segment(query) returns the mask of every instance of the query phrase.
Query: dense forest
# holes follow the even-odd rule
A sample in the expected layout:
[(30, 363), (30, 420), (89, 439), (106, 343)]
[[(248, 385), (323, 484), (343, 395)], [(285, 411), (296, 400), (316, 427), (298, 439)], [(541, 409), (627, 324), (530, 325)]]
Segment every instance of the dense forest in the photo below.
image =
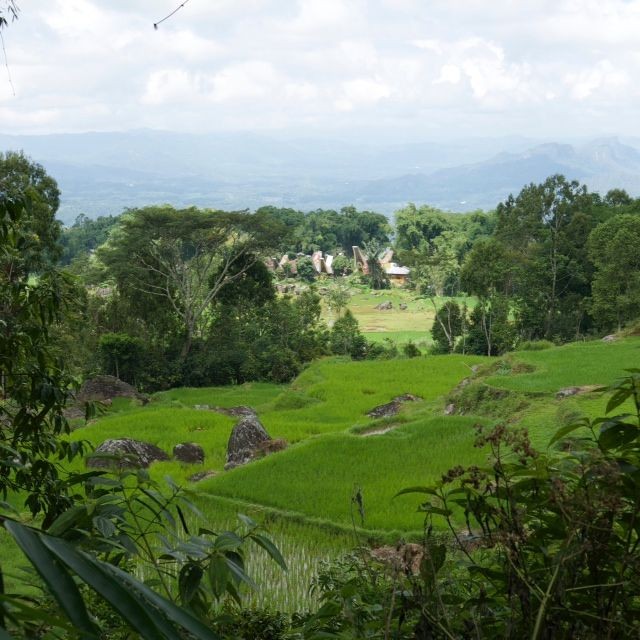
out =
[[(86, 304), (74, 330), (66, 331), (65, 347), (84, 374), (102, 369), (149, 390), (178, 385), (222, 384), (257, 379), (285, 381), (296, 375), (304, 363), (331, 351), (330, 332), (321, 320), (319, 287), (329, 305), (339, 283), (362, 282), (376, 288), (390, 286), (384, 275), (374, 282), (375, 262), (369, 276), (355, 271), (352, 249), (355, 245), (376, 257), (392, 246), (397, 260), (411, 269), (408, 287), (432, 304), (437, 317), (432, 330), (435, 353), (456, 352), (497, 355), (525, 341), (544, 340), (559, 344), (617, 330), (640, 315), (637, 248), (640, 237), (640, 199), (633, 199), (623, 190), (612, 190), (603, 197), (557, 175), (540, 184), (527, 186), (491, 211), (459, 214), (411, 204), (396, 212), (393, 225), (382, 215), (353, 208), (305, 212), (268, 206), (251, 213), (147, 207), (93, 220), (81, 215), (72, 227), (49, 232), (63, 247), (58, 263), (77, 276)], [(315, 272), (309, 255), (317, 250), (334, 256), (334, 277)], [(304, 284), (303, 296), (276, 296), (274, 284), (287, 280)], [(355, 357), (387, 357), (385, 350), (365, 345), (354, 333)], [(271, 269), (283, 255), (299, 259), (296, 275), (283, 268)], [(42, 190), (37, 195), (54, 211), (56, 202)], [(23, 170), (35, 171), (23, 157)]]
[[(392, 286), (380, 260), (390, 247), (411, 272), (406, 286), (412, 297), (433, 306), (431, 357), (439, 362), (474, 355), (490, 377), (510, 362), (478, 357), (500, 355), (525, 346), (536, 349), (600, 337), (636, 323), (640, 313), (640, 201), (617, 189), (601, 196), (558, 175), (528, 186), (489, 212), (457, 214), (411, 204), (398, 211), (392, 224), (382, 215), (348, 206), (338, 211), (299, 211), (265, 206), (254, 212), (148, 206), (93, 220), (83, 215), (68, 229), (55, 220), (61, 193), (45, 169), (20, 153), (0, 155), (0, 425), (3, 549), (19, 547), (38, 573), (36, 590), (6, 594), (0, 572), (0, 637), (220, 638), (573, 638), (634, 637), (638, 630), (639, 409), (637, 368), (613, 386), (607, 411), (626, 408), (619, 417), (567, 419), (545, 453), (535, 450), (526, 431), (492, 420), (492, 430), (479, 430), (477, 444), (490, 448), (488, 465), (454, 466), (435, 483), (395, 491), (420, 495), (425, 522), (419, 571), (389, 570), (360, 553), (324, 568), (314, 583), (322, 606), (290, 615), (243, 607), (242, 590), (253, 585), (245, 560), (246, 547), (257, 546), (283, 569), (285, 558), (253, 519), (242, 515), (242, 532), (192, 528), (193, 495), (172, 484), (162, 491), (145, 470), (121, 468), (112, 474), (72, 466), (88, 451), (88, 442), (73, 437), (66, 409), (80, 381), (99, 373), (111, 374), (146, 392), (188, 386), (235, 385), (251, 381), (288, 382), (321, 356), (338, 355), (338, 360), (413, 360), (422, 353), (415, 345), (368, 341), (348, 307), (352, 288), (386, 294)], [(350, 501), (354, 532), (366, 514), (361, 491), (356, 488)], [(522, 398), (503, 392), (482, 402), (504, 402), (508, 413)], [(316, 269), (313, 252), (332, 256), (333, 274)], [(321, 401), (292, 389), (290, 409)], [(481, 387), (457, 390), (460, 405)], [(492, 404), (484, 415), (505, 417)], [(433, 530), (436, 518), (445, 519), (446, 529)], [(352, 251), (360, 246), (364, 264)], [(87, 404), (87, 419), (97, 408)], [(579, 428), (584, 437), (569, 438)]]

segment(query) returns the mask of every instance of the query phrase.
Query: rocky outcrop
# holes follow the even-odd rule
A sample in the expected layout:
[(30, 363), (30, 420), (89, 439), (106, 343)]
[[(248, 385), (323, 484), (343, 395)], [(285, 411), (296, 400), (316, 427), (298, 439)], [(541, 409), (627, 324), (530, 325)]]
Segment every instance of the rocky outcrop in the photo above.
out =
[(163, 450), (152, 444), (128, 438), (107, 440), (97, 447), (93, 455), (86, 460), (87, 467), (98, 469), (103, 469), (147, 468), (152, 462), (168, 460), (169, 456)]
[(218, 474), (215, 470), (203, 470), (192, 475), (187, 479), (191, 482), (199, 482), (203, 480), (217, 476)]
[(564, 388), (556, 392), (556, 398), (561, 399), (578, 395), (581, 395), (592, 392), (600, 388), (598, 385), (585, 385), (581, 386), (576, 386), (572, 387)]
[(241, 419), (234, 427), (231, 433), (228, 443), (225, 470), (231, 469), (249, 462), (255, 458), (256, 454), (264, 444), (271, 439), (256, 415), (252, 414)]
[(221, 414), (233, 417), (256, 417), (257, 415), (254, 409), (250, 407), (243, 405), (232, 407), (215, 407), (213, 410)]
[(127, 383), (113, 376), (107, 375), (101, 375), (85, 381), (79, 391), (75, 399), (79, 403), (93, 401), (105, 402), (117, 397), (126, 397), (138, 399), (145, 404), (148, 402), (148, 398), (139, 392), (133, 387)]
[(391, 301), (387, 301), (378, 304), (375, 307), (376, 310), (390, 310), (393, 308), (393, 304)]
[(173, 451), (173, 455), (176, 461), (191, 464), (200, 464), (204, 463), (205, 455), (203, 448), (199, 444), (193, 443), (181, 443), (174, 446)]
[(413, 402), (422, 400), (421, 397), (410, 394), (402, 394), (404, 395), (397, 396), (390, 402), (376, 407), (367, 413), (367, 416), (374, 418), (380, 418), (391, 417), (397, 415), (402, 405), (407, 402)]

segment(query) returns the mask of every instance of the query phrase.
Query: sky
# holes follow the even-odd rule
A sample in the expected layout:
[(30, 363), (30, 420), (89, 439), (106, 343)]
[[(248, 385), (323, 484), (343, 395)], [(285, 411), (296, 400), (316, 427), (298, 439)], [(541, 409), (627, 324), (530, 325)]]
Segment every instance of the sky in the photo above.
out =
[(7, 67), (0, 51), (0, 132), (21, 134), (122, 130), (147, 128), (194, 132), (262, 132), (274, 134), (366, 136), (405, 140), (514, 135), (553, 138), (640, 134), (640, 0), (190, 0), (155, 31), (152, 25), (176, 8), (183, 0), (17, 0), (21, 17), (3, 30)]

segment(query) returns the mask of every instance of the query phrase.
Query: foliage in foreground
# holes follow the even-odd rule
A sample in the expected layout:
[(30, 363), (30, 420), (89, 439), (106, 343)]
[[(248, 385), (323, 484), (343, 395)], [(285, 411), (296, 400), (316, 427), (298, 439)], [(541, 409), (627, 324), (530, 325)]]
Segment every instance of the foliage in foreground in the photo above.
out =
[[(491, 463), (488, 467), (453, 468), (434, 486), (407, 488), (399, 493), (419, 493), (427, 498), (420, 508), (426, 515), (426, 533), (420, 570), (416, 576), (406, 567), (390, 568), (382, 578), (365, 561), (337, 568), (324, 582), (324, 604), (314, 619), (315, 629), (339, 638), (474, 638), (589, 639), (637, 637), (640, 632), (640, 553), (640, 369), (613, 386), (608, 413), (631, 399), (636, 412), (592, 420), (584, 419), (559, 430), (545, 453), (532, 449), (526, 433), (500, 425), (486, 433), (480, 430), (478, 445), (491, 447)], [(450, 545), (433, 533), (432, 523), (437, 517), (447, 521), (453, 541)], [(452, 518), (463, 512), (467, 531), (460, 530)]]

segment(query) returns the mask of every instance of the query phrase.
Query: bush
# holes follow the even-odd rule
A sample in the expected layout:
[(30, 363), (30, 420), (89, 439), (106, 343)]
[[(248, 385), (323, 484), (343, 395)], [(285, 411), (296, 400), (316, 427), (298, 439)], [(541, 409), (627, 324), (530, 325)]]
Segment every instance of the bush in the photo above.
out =
[(553, 342), (546, 340), (527, 340), (519, 343), (516, 348), (516, 351), (539, 351), (548, 349), (556, 346)]
[(348, 258), (343, 255), (337, 255), (332, 264), (334, 275), (339, 276), (343, 276), (350, 275), (353, 271), (353, 260)]
[(332, 353), (339, 355), (349, 355), (354, 359), (362, 359), (366, 356), (367, 348), (366, 341), (360, 332), (358, 322), (351, 312), (347, 310), (344, 315), (335, 322), (331, 331), (330, 338), (330, 345)]
[(299, 279), (309, 283), (314, 282), (318, 274), (314, 266), (311, 258), (307, 256), (304, 256), (299, 258), (296, 262), (297, 275)]
[(421, 356), (422, 354), (419, 348), (411, 341), (403, 345), (403, 352), (405, 356), (409, 358), (413, 358)]

